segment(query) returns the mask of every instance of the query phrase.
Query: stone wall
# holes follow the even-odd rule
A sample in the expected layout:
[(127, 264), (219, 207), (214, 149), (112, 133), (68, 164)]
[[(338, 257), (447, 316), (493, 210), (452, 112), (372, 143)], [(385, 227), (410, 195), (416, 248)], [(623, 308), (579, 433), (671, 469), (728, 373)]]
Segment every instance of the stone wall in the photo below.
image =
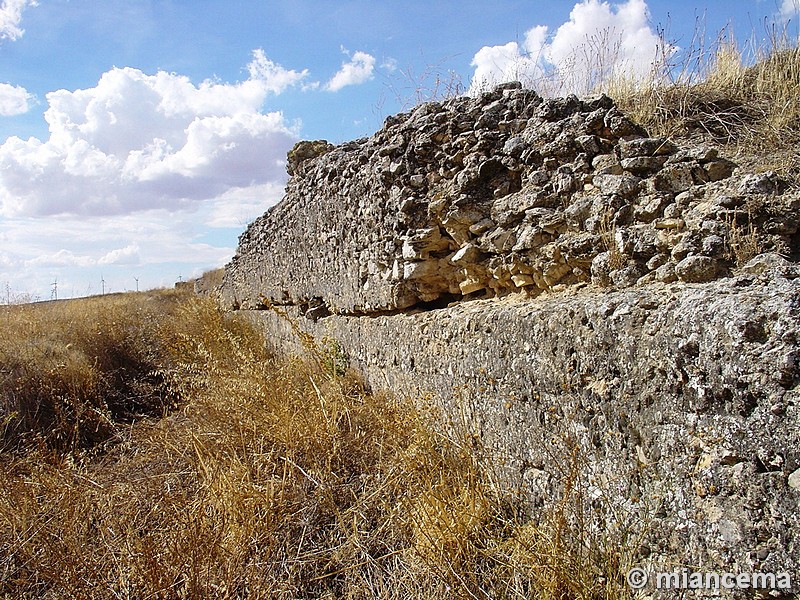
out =
[(440, 408), (444, 427), (470, 439), (507, 488), (520, 494), (532, 509), (554, 504), (563, 493), (565, 460), (579, 458), (579, 485), (591, 495), (597, 528), (647, 528), (637, 540), (637, 558), (658, 565), (688, 565), (721, 571), (788, 571), (800, 577), (800, 417), (798, 413), (800, 292), (800, 189), (772, 172), (746, 172), (708, 146), (650, 137), (604, 97), (545, 100), (513, 83), (477, 97), (421, 105), (410, 113), (391, 117), (375, 136), (334, 147), (324, 142), (302, 142), (288, 156), (289, 181), (285, 199), (247, 228), (219, 289), (222, 305), (255, 323), (278, 353), (302, 352), (296, 329), (329, 339), (371, 386)]
[(306, 306), (317, 314), (369, 314), (433, 302), (445, 303), (461, 297), (488, 297), (523, 291), (528, 295), (590, 281), (602, 285), (629, 286), (641, 281), (707, 281), (725, 275), (753, 246), (790, 255), (797, 252), (800, 195), (773, 173), (732, 175), (735, 166), (708, 146), (679, 147), (671, 141), (649, 137), (615, 108), (610, 98), (544, 100), (531, 91), (509, 85), (482, 96), (421, 105), (411, 113), (389, 118), (384, 128), (370, 138), (333, 147), (323, 142), (302, 142), (289, 154), (287, 199), (254, 222), (241, 237), (237, 254), (226, 270), (222, 297), (226, 307), (257, 308), (265, 302)]
[[(591, 288), (524, 301), (496, 299), (459, 303), (444, 309), (374, 317), (332, 316), (315, 321), (301, 317), (299, 307), (285, 308), (295, 325), (321, 340), (333, 340), (374, 389), (387, 389), (418, 402), (430, 398), (443, 412), (447, 427), (461, 439), (470, 434), (504, 485), (521, 493), (531, 507), (550, 506), (562, 495), (570, 442), (578, 445), (582, 467), (576, 485), (597, 495), (598, 516), (607, 526), (641, 530), (639, 560), (657, 565), (699, 565), (716, 571), (797, 571), (800, 546), (800, 395), (797, 388), (800, 309), (800, 271), (795, 267), (769, 267), (758, 258), (747, 273), (709, 284), (660, 283), (599, 294)], [(272, 311), (240, 311), (265, 332), (265, 339), (277, 352), (304, 352), (291, 322)]]

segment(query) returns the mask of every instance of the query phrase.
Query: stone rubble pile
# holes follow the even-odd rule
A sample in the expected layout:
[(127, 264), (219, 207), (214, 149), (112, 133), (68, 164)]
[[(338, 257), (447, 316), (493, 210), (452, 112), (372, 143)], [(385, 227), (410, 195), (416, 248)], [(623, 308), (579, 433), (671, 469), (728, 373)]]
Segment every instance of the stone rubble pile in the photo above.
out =
[(682, 148), (667, 139), (653, 138), (619, 111), (609, 97), (545, 99), (517, 84), (506, 84), (475, 98), (461, 97), (443, 103), (424, 103), (409, 113), (392, 116), (374, 136), (335, 147), (323, 141), (299, 143), (288, 156), (287, 170), (291, 176), (284, 201), (253, 223), (241, 237), (238, 253), (226, 270), (223, 298), (229, 307), (257, 308), (265, 302), (306, 305), (318, 315), (333, 313), (362, 314), (404, 309), (421, 303), (453, 301), (463, 296), (488, 297), (515, 292), (535, 293), (587, 282), (619, 288), (654, 281), (706, 282), (721, 277), (756, 253), (771, 251), (788, 256), (797, 250), (800, 195), (774, 173), (742, 174), (713, 148), (704, 146)]

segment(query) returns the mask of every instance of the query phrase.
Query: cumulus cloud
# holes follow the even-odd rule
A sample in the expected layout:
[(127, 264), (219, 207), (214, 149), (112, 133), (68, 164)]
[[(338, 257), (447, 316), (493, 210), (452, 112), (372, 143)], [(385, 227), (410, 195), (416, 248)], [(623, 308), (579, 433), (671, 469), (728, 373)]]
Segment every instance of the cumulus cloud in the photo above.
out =
[(115, 249), (107, 253), (98, 260), (96, 264), (103, 265), (132, 265), (139, 264), (140, 260), (140, 249), (138, 244), (134, 242), (129, 244), (124, 247)]
[(780, 14), (782, 18), (786, 20), (793, 19), (797, 18), (800, 13), (800, 0), (782, 0), (780, 8)]
[(4, 0), (0, 6), (0, 40), (3, 39), (15, 40), (23, 36), (24, 30), (20, 28), (20, 24), (23, 10), (30, 5), (32, 7), (38, 4), (36, 0)]
[(521, 47), (517, 42), (510, 42), (504, 45), (482, 47), (475, 55), (471, 64), (475, 69), (473, 75), (471, 87), (472, 91), (506, 81), (517, 81), (534, 82), (540, 80), (544, 75), (544, 64), (545, 58), (543, 54), (548, 27), (544, 26), (538, 26), (527, 32), (524, 43)]
[(41, 254), (32, 259), (25, 260), (25, 268), (33, 268), (45, 266), (48, 267), (85, 267), (97, 264), (97, 260), (89, 256), (76, 255), (73, 251), (65, 249), (61, 249), (56, 252)]
[(250, 75), (249, 82), (254, 85), (257, 89), (262, 89), (275, 94), (279, 94), (289, 87), (296, 85), (308, 76), (308, 72), (307, 68), (300, 72), (285, 69), (267, 58), (262, 48), (253, 51), (253, 60), (248, 66), (248, 71)]
[(48, 218), (32, 217), (0, 220), (0, 305), (6, 284), (15, 293), (25, 293), (44, 298), (50, 295), (52, 282), (57, 278), (60, 297), (77, 296), (100, 292), (100, 276), (105, 278), (107, 292), (134, 289), (137, 283), (133, 277), (138, 277), (141, 289), (156, 286), (171, 286), (181, 274), (185, 277), (223, 265), (234, 254), (235, 236), (225, 236), (220, 240), (211, 240), (202, 228), (206, 215), (201, 213), (175, 218), (175, 214), (165, 210), (152, 210), (133, 214), (94, 218), (68, 217)]
[(93, 89), (57, 90), (46, 95), (48, 107), (45, 113), (51, 135), (47, 140), (10, 138), (0, 146), (0, 214), (7, 216), (37, 216), (61, 214), (103, 215), (122, 214), (153, 208), (182, 209), (235, 188), (285, 180), (284, 157), (298, 135), (280, 112), (260, 112), (267, 97), (302, 82), (308, 72), (288, 70), (267, 59), (262, 50), (256, 50), (248, 67), (249, 79), (235, 84), (206, 81), (196, 85), (184, 76), (160, 71), (151, 76), (133, 68), (114, 68), (103, 74)]
[(19, 86), (15, 86), (5, 83), (0, 83), (0, 116), (14, 116), (27, 113), (34, 98), (27, 90)]
[(233, 189), (220, 196), (208, 205), (208, 212), (204, 216), (203, 221), (207, 226), (217, 228), (235, 228), (240, 230), (257, 217), (261, 215), (270, 207), (278, 203), (283, 196), (285, 187), (281, 184), (270, 182), (262, 185)]
[(373, 56), (364, 52), (356, 51), (348, 62), (343, 63), (340, 69), (325, 86), (327, 91), (335, 92), (347, 86), (360, 84), (372, 79), (376, 60)]
[(623, 3), (612, 5), (602, 0), (584, 0), (574, 5), (568, 20), (551, 35), (548, 26), (536, 26), (527, 32), (521, 45), (516, 42), (482, 48), (475, 54), (472, 63), (474, 70), (470, 90), (473, 94), (500, 82), (518, 80), (547, 94), (588, 93), (611, 77), (642, 78), (649, 74), (663, 41), (649, 24), (648, 9), (645, 0), (627, 0)]

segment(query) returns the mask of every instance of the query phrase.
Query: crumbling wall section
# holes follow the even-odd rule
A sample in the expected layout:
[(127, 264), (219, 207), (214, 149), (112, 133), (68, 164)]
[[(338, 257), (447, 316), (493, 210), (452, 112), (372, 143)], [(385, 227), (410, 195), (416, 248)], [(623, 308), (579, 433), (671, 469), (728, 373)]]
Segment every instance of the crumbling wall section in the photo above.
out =
[(288, 155), (289, 178), (285, 200), (254, 222), (241, 236), (237, 254), (226, 269), (221, 300), (230, 308), (257, 308), (267, 303), (304, 305), (315, 314), (374, 314), (424, 304), (521, 292), (528, 296), (585, 282), (620, 288), (650, 281), (710, 281), (730, 273), (731, 267), (762, 251), (797, 254), (800, 194), (773, 173), (734, 173), (735, 165), (709, 146), (680, 147), (669, 140), (648, 137), (604, 96), (581, 100), (574, 97), (547, 100), (512, 83), (478, 97), (423, 104), (410, 113), (388, 118), (384, 128), (371, 137), (334, 147), (324, 142), (302, 142)]

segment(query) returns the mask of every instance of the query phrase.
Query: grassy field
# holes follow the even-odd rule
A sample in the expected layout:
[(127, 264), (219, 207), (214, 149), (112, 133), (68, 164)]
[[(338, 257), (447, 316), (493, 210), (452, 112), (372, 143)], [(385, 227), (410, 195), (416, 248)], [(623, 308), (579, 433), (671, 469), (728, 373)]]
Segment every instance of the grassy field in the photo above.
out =
[(581, 495), (568, 495), (555, 511), (531, 522), (516, 501), (497, 492), (460, 440), (443, 438), (430, 427), (431, 417), (416, 410), (410, 401), (366, 393), (355, 378), (341, 372), (328, 352), (312, 346), (307, 360), (280, 361), (266, 354), (259, 336), (239, 321), (224, 319), (210, 300), (165, 291), (4, 308), (0, 338), (0, 392), (3, 428), (0, 479), (0, 597), (5, 598), (565, 598), (627, 598), (620, 574), (623, 550), (599, 542), (577, 527), (570, 511), (583, 509)]

